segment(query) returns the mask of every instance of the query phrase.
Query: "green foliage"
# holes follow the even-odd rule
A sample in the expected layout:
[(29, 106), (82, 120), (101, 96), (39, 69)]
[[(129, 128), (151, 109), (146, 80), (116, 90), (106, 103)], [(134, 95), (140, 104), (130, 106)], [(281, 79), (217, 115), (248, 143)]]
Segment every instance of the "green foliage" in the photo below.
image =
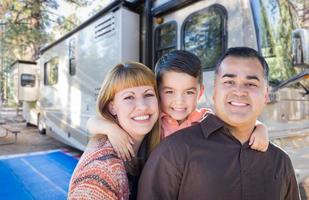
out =
[[(5, 24), (5, 28), (0, 32), (0, 36), (3, 39), (1, 47), (7, 54), (4, 56), (12, 57), (16, 59), (34, 59), (38, 54), (38, 48), (53, 39), (47, 32), (48, 28), (50, 28), (51, 24), (56, 23), (59, 28), (63, 33), (68, 31), (78, 25), (74, 23), (69, 24), (68, 22), (78, 22), (77, 18), (71, 19), (67, 19), (62, 16), (57, 16), (55, 21), (55, 14), (50, 11), (53, 9), (57, 9), (59, 6), (57, 0), (2, 0), (3, 4), (0, 8), (0, 17)], [(87, 5), (87, 0), (65, 0), (68, 2), (74, 4), (77, 6), (83, 6)], [(61, 25), (62, 22), (65, 25)]]
[[(29, 60), (35, 60), (38, 56), (40, 47), (54, 40), (53, 35), (50, 33), (51, 25), (57, 24), (58, 29), (62, 34), (71, 30), (79, 24), (69, 22), (79, 22), (76, 17), (72, 16), (65, 18), (52, 12), (59, 7), (58, 0), (0, 0), (0, 54), (1, 52), (0, 61), (0, 93), (5, 94), (1, 98), (9, 99), (7, 79), (9, 71), (9, 67), (16, 59)], [(74, 7), (86, 6), (90, 1), (85, 0), (62, 0), (69, 3)]]

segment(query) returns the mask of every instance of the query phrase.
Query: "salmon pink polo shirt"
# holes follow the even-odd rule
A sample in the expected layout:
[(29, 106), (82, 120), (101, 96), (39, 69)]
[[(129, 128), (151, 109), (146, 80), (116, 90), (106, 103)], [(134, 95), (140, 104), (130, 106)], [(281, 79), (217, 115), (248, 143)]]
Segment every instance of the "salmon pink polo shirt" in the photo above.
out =
[(203, 108), (201, 109), (197, 109), (190, 114), (185, 121), (180, 124), (179, 124), (177, 120), (173, 119), (172, 117), (167, 114), (162, 112), (160, 116), (161, 124), (161, 137), (160, 135), (161, 140), (175, 132), (181, 129), (186, 128), (193, 125), (193, 124), (198, 122), (202, 120), (207, 113), (212, 113), (211, 109)]

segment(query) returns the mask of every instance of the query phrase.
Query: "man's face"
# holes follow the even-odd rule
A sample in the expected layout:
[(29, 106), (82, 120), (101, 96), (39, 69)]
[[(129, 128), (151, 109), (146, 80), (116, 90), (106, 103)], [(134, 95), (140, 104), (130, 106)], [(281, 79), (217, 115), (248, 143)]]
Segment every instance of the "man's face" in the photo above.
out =
[(267, 101), (268, 93), (267, 83), (263, 75), (263, 67), (257, 58), (242, 58), (230, 56), (227, 56), (222, 62), (215, 80), (214, 96), (213, 97), (216, 115), (229, 125), (233, 127), (246, 126), (250, 126), (254, 125), (258, 117), (262, 112)]

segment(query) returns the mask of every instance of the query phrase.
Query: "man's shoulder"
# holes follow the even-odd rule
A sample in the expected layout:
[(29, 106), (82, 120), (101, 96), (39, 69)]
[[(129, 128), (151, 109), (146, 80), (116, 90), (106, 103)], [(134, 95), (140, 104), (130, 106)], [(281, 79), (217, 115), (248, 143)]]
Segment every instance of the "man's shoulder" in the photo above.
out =
[(290, 157), (286, 151), (280, 147), (275, 144), (271, 142), (270, 143), (267, 152), (269, 154), (269, 158), (271, 159), (274, 164), (277, 163), (277, 165), (281, 165), (290, 166), (288, 167), (292, 168), (292, 163)]
[(273, 154), (289, 158), (289, 156), (286, 151), (277, 145), (271, 142), (269, 144), (268, 151)]

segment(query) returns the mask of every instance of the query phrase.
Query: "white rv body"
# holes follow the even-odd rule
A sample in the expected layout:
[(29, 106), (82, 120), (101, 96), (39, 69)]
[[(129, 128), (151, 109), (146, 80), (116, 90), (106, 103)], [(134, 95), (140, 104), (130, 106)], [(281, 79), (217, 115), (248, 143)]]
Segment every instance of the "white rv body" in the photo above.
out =
[[(89, 117), (95, 114), (96, 104), (96, 98), (103, 80), (107, 72), (114, 66), (119, 63), (127, 61), (139, 61), (139, 16), (135, 13), (131, 12), (124, 8), (120, 8), (114, 11), (110, 11), (68, 38), (46, 50), (39, 59), (39, 65), (41, 70), (42, 83), (40, 89), (40, 98), (38, 102), (42, 126), (46, 128), (47, 133), (68, 144), (82, 150), (84, 149), (88, 141), (88, 136), (86, 128), (86, 122)], [(51, 80), (52, 84), (48, 83), (48, 77), (53, 76), (52, 72), (58, 77), (57, 80)]]

